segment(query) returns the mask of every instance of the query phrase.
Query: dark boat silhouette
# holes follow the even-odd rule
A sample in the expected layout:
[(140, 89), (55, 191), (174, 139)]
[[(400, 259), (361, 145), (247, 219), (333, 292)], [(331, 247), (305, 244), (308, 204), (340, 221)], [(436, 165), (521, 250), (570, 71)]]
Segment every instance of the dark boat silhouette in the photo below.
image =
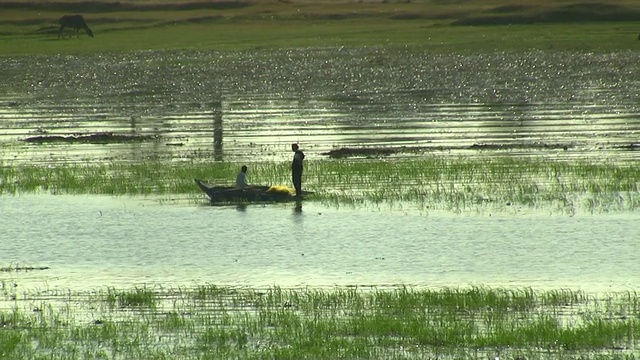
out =
[[(251, 186), (241, 189), (231, 186), (226, 186), (212, 185), (198, 179), (194, 179), (199, 188), (208, 195), (212, 202), (221, 203), (256, 202), (279, 202), (300, 200), (300, 197), (295, 197), (295, 190), (286, 186)], [(302, 198), (307, 195), (313, 194), (313, 192), (303, 191)]]

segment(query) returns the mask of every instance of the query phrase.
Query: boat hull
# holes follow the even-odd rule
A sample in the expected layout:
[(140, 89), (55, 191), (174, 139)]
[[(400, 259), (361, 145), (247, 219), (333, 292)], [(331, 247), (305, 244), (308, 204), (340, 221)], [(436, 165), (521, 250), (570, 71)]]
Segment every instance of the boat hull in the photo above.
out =
[[(297, 200), (300, 199), (294, 195), (294, 191), (287, 187), (257, 186), (253, 186), (243, 189), (238, 189), (234, 187), (224, 186), (215, 186), (198, 179), (194, 179), (199, 188), (209, 197), (212, 202), (221, 203), (235, 203), (258, 202), (277, 202)], [(307, 192), (302, 195), (311, 193)]]

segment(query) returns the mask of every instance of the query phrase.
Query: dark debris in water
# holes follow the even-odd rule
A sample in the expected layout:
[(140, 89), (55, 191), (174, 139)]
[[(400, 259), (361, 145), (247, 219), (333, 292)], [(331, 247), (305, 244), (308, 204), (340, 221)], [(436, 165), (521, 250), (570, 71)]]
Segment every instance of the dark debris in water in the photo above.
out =
[(502, 150), (525, 149), (558, 149), (567, 150), (573, 146), (572, 144), (556, 143), (532, 142), (534, 143), (510, 144), (477, 143), (470, 146), (469, 149), (476, 150), (478, 149), (483, 150)]
[(535, 143), (513, 144), (478, 143), (468, 146), (435, 146), (431, 147), (425, 146), (406, 147), (408, 146), (394, 147), (345, 147), (329, 151), (321, 154), (333, 158), (364, 157), (374, 157), (387, 156), (401, 154), (418, 154), (430, 151), (469, 150), (505, 150), (528, 149), (556, 149), (567, 150), (573, 147), (573, 144), (559, 143), (551, 143), (533, 142)]
[(98, 144), (113, 143), (137, 142), (157, 140), (157, 136), (150, 135), (128, 134), (118, 134), (110, 132), (99, 132), (101, 133), (85, 134), (76, 134), (67, 136), (53, 135), (34, 136), (22, 140), (26, 142), (40, 144), (45, 143), (90, 143)]
[(36, 266), (10, 266), (8, 267), (0, 267), (0, 272), (9, 272), (26, 271), (47, 270), (51, 268), (44, 266), (40, 267)]
[[(640, 150), (640, 143), (631, 143), (629, 144), (617, 146), (618, 149), (629, 150)], [(639, 38), (640, 40), (640, 35)]]
[(344, 147), (339, 149), (335, 149), (321, 154), (322, 155), (327, 155), (331, 158), (343, 158), (361, 156), (385, 156), (412, 151), (416, 151), (416, 148), (398, 147), (399, 148), (386, 147), (364, 148), (358, 148)]
[(0, 101), (0, 107), (14, 107), (18, 105), (17, 101)]

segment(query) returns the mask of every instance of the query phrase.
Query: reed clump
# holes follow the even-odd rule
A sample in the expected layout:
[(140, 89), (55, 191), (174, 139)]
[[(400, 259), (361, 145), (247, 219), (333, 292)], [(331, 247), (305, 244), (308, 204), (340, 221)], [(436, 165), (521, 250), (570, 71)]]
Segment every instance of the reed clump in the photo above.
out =
[(156, 296), (153, 290), (144, 287), (142, 288), (135, 288), (129, 291), (120, 291), (110, 288), (107, 292), (106, 297), (106, 301), (109, 306), (123, 308), (129, 307), (138, 308), (146, 307), (144, 308), (155, 309), (156, 307)]
[(637, 292), (593, 294), (565, 289), (556, 290), (510, 289), (484, 287), (428, 289), (403, 286), (383, 288), (355, 287), (284, 289), (277, 286), (261, 289), (206, 284), (190, 288), (171, 289), (145, 288), (78, 293), (47, 294), (40, 291), (0, 302), (0, 355), (4, 358), (83, 358), (99, 356), (114, 358), (285, 358), (410, 359), (439, 358), (443, 359), (500, 357), (509, 358), (576, 358), (586, 353), (595, 358), (633, 358), (639, 356), (640, 316)]

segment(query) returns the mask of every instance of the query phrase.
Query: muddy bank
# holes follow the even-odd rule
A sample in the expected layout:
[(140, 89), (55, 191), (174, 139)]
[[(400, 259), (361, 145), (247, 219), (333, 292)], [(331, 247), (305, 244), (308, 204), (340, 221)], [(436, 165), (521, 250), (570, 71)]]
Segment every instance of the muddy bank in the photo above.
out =
[(115, 1), (115, 2), (88, 1), (74, 2), (28, 2), (15, 1), (0, 3), (0, 9), (36, 9), (49, 11), (86, 12), (138, 11), (180, 11), (206, 9), (222, 10), (229, 9), (238, 9), (253, 6), (250, 2), (237, 1), (191, 2), (160, 3), (154, 2), (148, 3), (126, 2)]
[(554, 7), (528, 6), (500, 6), (481, 13), (461, 18), (453, 22), (452, 25), (499, 25), (520, 24), (578, 22), (598, 22), (607, 21), (611, 22), (620, 21), (640, 21), (640, 8), (631, 7), (622, 5), (601, 3), (576, 3)]

